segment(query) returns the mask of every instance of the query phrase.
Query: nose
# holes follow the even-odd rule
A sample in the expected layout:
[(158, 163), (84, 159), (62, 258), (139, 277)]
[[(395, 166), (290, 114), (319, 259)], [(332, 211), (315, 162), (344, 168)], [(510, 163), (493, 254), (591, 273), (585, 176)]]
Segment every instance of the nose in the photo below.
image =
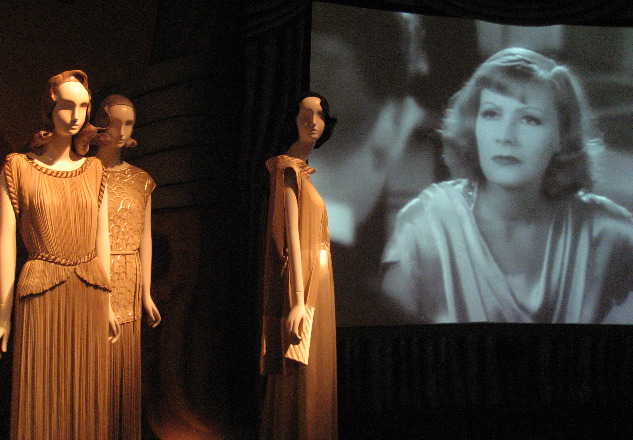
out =
[(78, 121), (79, 119), (79, 112), (82, 110), (76, 107), (74, 108), (73, 108), (71, 116), (71, 122), (74, 123)]
[(514, 118), (507, 118), (501, 121), (500, 131), (498, 135), (498, 142), (504, 145), (513, 145), (516, 143), (516, 139), (517, 121), (514, 120)]

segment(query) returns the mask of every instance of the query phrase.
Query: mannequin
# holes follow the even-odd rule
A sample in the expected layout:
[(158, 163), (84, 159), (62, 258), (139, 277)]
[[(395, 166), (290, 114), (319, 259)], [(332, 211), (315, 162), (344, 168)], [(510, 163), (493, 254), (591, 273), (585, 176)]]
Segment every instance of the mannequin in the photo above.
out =
[(146, 312), (148, 324), (155, 328), (162, 319), (150, 293), (152, 253), (151, 222), (151, 194), (156, 184), (146, 172), (122, 160), (122, 148), (137, 146), (131, 136), (135, 121), (135, 110), (131, 101), (120, 95), (110, 95), (99, 106), (95, 123), (101, 127), (107, 127), (103, 135), (98, 135), (95, 139), (98, 148), (97, 155), (106, 168), (106, 178), (109, 191), (109, 210), (112, 290), (111, 299), (114, 311), (121, 327), (121, 337), (119, 343), (111, 347), (110, 374), (110, 400), (109, 439), (141, 440), (141, 343), (140, 338), (141, 302)]
[(308, 177), (316, 171), (309, 167), (306, 161), (312, 150), (323, 144), (330, 136), (337, 120), (329, 115), (329, 106), (324, 97), (310, 91), (299, 99), (299, 111), (295, 119), (298, 137), (285, 154), (269, 159), (266, 164), (271, 174), (271, 180), (264, 289), (264, 324), (262, 345), (261, 372), (268, 376), (266, 394), (262, 417), (261, 439), (297, 439), (324, 440), (337, 438), (336, 343), (336, 329), (334, 309), (334, 295), (327, 215), (323, 201)]
[[(11, 439), (107, 439), (107, 370), (102, 366), (107, 357), (108, 341), (117, 342), (120, 329), (109, 300), (109, 264), (109, 249), (106, 188), (103, 167), (99, 159), (82, 157), (95, 130), (87, 121), (90, 113), (90, 93), (86, 75), (78, 69), (52, 76), (43, 96), (42, 109), (44, 128), (29, 143), (31, 150), (28, 154), (13, 153), (7, 156), (0, 178), (0, 333), (2, 353), (7, 351), (12, 309), (15, 304), (15, 325)], [(29, 255), (14, 292), (16, 253), (16, 229), (18, 225)]]

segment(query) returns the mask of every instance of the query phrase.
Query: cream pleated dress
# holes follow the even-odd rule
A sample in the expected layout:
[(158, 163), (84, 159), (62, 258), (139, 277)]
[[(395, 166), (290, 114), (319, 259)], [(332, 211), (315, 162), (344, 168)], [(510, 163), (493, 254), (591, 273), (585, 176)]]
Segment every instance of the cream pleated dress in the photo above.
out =
[(108, 420), (108, 313), (109, 281), (95, 250), (98, 213), (106, 185), (102, 163), (97, 158), (87, 158), (79, 168), (71, 171), (59, 171), (42, 166), (26, 155), (14, 153), (7, 156), (4, 169), (9, 196), (15, 212), (18, 226), (29, 256), (21, 272), (15, 293), (14, 351), (11, 440), (98, 440), (107, 438)]

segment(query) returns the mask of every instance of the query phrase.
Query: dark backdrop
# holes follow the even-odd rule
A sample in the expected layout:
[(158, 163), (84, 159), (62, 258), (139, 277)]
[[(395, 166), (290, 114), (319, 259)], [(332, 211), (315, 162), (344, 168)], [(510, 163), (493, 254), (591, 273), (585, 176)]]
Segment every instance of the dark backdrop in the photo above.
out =
[[(158, 183), (154, 198), (153, 224), (155, 244), (153, 293), (164, 319), (158, 328), (143, 333), (145, 439), (256, 439), (263, 380), (258, 375), (261, 273), (267, 200), (267, 174), (262, 162), (288, 147), (280, 142), (283, 116), (300, 91), (309, 86), (310, 2), (305, 0), (231, 0), (139, 1), (10, 0), (0, 3), (0, 146), (7, 152), (38, 128), (38, 96), (47, 78), (63, 69), (80, 68), (88, 73), (96, 103), (108, 93), (125, 93), (137, 104), (138, 120), (135, 135), (140, 145), (128, 160), (148, 170)], [(630, 438), (633, 338), (630, 327), (534, 326), (482, 326), (339, 328), (341, 438)], [(628, 0), (410, 0), (402, 1), (350, 1), (338, 3), (430, 14), (471, 17), (516, 24), (549, 24), (556, 23), (633, 25), (633, 9)], [(11, 353), (1, 358), (2, 433), (7, 433)]]

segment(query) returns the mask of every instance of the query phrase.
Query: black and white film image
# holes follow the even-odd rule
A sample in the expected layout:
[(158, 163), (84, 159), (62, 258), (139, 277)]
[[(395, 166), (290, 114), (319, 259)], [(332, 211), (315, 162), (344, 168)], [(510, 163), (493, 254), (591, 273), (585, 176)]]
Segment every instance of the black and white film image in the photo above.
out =
[(381, 11), (314, 2), (311, 45), (311, 88), (327, 97), (339, 126), (325, 148), (314, 152), (309, 163), (317, 171), (311, 178), (328, 206), (337, 296), (337, 324), (341, 326), (480, 322), (625, 324), (633, 322), (633, 199), (633, 29), (559, 25), (540, 27), (521, 27), (470, 20)]

